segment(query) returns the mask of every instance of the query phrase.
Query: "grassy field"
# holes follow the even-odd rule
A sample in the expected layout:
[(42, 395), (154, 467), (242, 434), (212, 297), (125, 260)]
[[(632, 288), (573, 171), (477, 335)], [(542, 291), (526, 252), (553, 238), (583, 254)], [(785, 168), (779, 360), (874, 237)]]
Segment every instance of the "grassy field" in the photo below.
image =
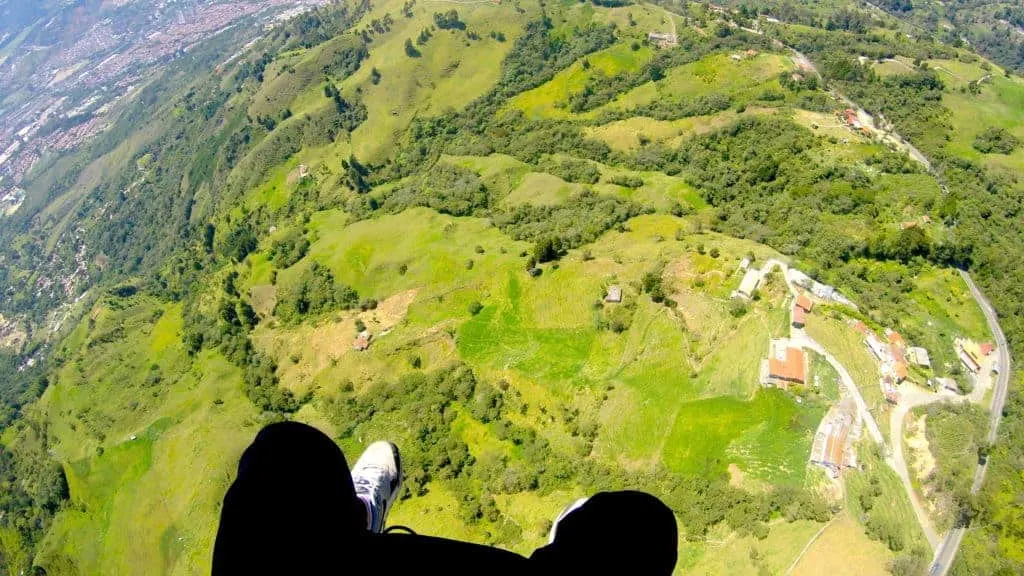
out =
[[(242, 450), (256, 432), (258, 414), (241, 392), (239, 370), (215, 354), (205, 354), (194, 361), (186, 360), (177, 331), (181, 328), (180, 308), (163, 306), (139, 297), (96, 308), (94, 328), (83, 323), (71, 344), (76, 346), (57, 386), (50, 386), (39, 407), (48, 414), (51, 433), (57, 440), (54, 453), (64, 461), (73, 505), (59, 515), (41, 548), (38, 561), (55, 574), (74, 565), (78, 573), (197, 573), (207, 570), (220, 503)], [(105, 340), (117, 329), (123, 327), (123, 339)]]
[(788, 57), (774, 54), (762, 54), (737, 61), (732, 61), (729, 54), (714, 54), (696, 62), (668, 70), (664, 79), (642, 85), (622, 95), (612, 102), (598, 109), (597, 112), (606, 109), (626, 109), (646, 104), (663, 97), (695, 97), (712, 94), (727, 94), (741, 101), (749, 100), (769, 88), (780, 89), (778, 82), (774, 77), (786, 69), (794, 66)]
[(883, 396), (879, 382), (880, 373), (878, 363), (867, 349), (862, 336), (851, 328), (845, 321), (827, 317), (821, 314), (810, 314), (807, 319), (806, 329), (808, 334), (832, 354), (847, 369), (883, 432), (888, 434), (888, 413), (890, 409)]
[(996, 154), (983, 154), (972, 147), (975, 137), (986, 129), (992, 127), (1004, 128), (1018, 138), (1024, 140), (1024, 80), (1018, 77), (1008, 79), (999, 74), (995, 74), (983, 84), (979, 95), (949, 90), (943, 95), (943, 105), (952, 112), (952, 139), (946, 147), (950, 152), (959, 156), (980, 161), (987, 166), (1003, 172), (1018, 174), (1024, 169), (1024, 146), (1018, 146), (1014, 152), (1008, 155)]
[(712, 536), (707, 544), (681, 542), (676, 574), (733, 574), (740, 575), (783, 574), (796, 558), (803, 547), (820, 528), (820, 524), (807, 521), (800, 521), (792, 523), (772, 523), (768, 537), (761, 541), (751, 536), (742, 537), (726, 534)]
[(623, 72), (631, 72), (639, 70), (654, 54), (653, 50), (645, 45), (634, 51), (628, 43), (621, 43), (585, 57), (590, 67), (585, 67), (582, 59), (562, 71), (545, 84), (516, 96), (508, 103), (512, 108), (520, 110), (529, 118), (565, 118), (575, 116), (566, 108), (569, 96), (582, 90), (589, 80), (601, 74), (611, 76)]
[[(456, 7), (468, 30), (480, 35), (481, 40), (469, 40), (466, 31), (439, 31), (423, 46), (417, 47), (422, 56), (413, 58), (405, 55), (404, 44), (407, 38), (416, 39), (420, 31), (433, 25), (433, 13), (443, 11), (441, 5), (421, 2), (412, 7), (413, 18), (406, 18), (401, 14), (402, 0), (389, 0), (375, 4), (359, 28), (390, 13), (394, 21), (391, 31), (375, 38), (368, 61), (364, 61), (359, 71), (340, 86), (346, 97), (358, 95), (368, 108), (369, 117), (352, 135), (354, 153), (363, 160), (377, 160), (391, 148), (413, 117), (420, 115), (435, 115), (450, 108), (459, 109), (484, 93), (497, 81), (501, 62), (522, 30), (523, 24), (536, 14), (537, 6), (533, 2), (493, 4), (461, 4)], [(382, 76), (378, 84), (371, 82), (371, 72), (375, 67)], [(489, 37), (492, 32), (503, 32), (507, 41), (501, 42)]]
[[(917, 520), (908, 497), (898, 476), (884, 461), (875, 445), (862, 442), (859, 452), (859, 461), (863, 469), (858, 473), (845, 476), (846, 496), (846, 505), (849, 511), (866, 530), (869, 535), (873, 532), (887, 535), (894, 541), (898, 541), (903, 550), (928, 549), (928, 544)], [(864, 508), (861, 503), (866, 500), (871, 502), (871, 509)], [(874, 491), (878, 492), (878, 496), (868, 497)]]
[(884, 544), (868, 539), (862, 528), (847, 512), (839, 514), (835, 519), (814, 542), (794, 568), (791, 574), (795, 576), (813, 576), (824, 574), (839, 576), (882, 576), (890, 573), (887, 569), (888, 563), (894, 556)]

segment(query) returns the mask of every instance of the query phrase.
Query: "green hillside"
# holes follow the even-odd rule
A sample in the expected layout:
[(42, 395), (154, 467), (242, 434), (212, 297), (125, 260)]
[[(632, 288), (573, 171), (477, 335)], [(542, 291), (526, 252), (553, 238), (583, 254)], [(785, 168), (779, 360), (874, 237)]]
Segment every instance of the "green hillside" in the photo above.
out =
[[(545, 543), (551, 521), (570, 500), (598, 491), (632, 487), (655, 493), (675, 512), (680, 529), (678, 573), (817, 573), (835, 557), (865, 573), (924, 574), (934, 553), (909, 490), (888, 452), (901, 424), (879, 385), (880, 367), (851, 324), (893, 331), (930, 352), (930, 366), (914, 366), (901, 391), (936, 395), (934, 377), (965, 378), (953, 344), (959, 337), (986, 343), (993, 336), (956, 268), (970, 270), (998, 311), (1014, 353), (1023, 353), (1020, 199), (1024, 198), (1024, 81), (946, 39), (907, 33), (906, 20), (831, 3), (718, 10), (707, 4), (543, 1), (459, 3), (387, 0), (331, 4), (279, 25), (227, 65), (214, 47), (173, 65), (124, 106), (119, 121), (85, 148), (42, 161), (32, 174), (25, 206), (0, 229), (0, 286), (12, 288), (0, 311), (33, 327), (28, 346), (1, 354), (0, 427), (0, 573), (40, 567), (48, 574), (207, 573), (221, 502), (242, 451), (263, 425), (287, 418), (309, 423), (329, 434), (352, 459), (373, 440), (387, 438), (401, 446), (408, 482), (390, 520), (419, 532), (485, 543), (527, 554)], [(1024, 566), (1020, 522), (1017, 372), (1000, 439), (993, 447), (951, 434), (964, 421), (975, 425), (983, 408), (942, 411), (927, 447), (949, 484), (940, 521), (948, 529), (952, 515), (972, 522), (955, 574), (1012, 573)], [(866, 431), (850, 446), (861, 464), (835, 479), (809, 461), (818, 426), (848, 393), (834, 365), (843, 365), (884, 435), (880, 447)], [(810, 353), (807, 379), (786, 389), (761, 386), (762, 370), (772, 339), (812, 339), (830, 354)], [(782, 273), (787, 265), (839, 290), (855, 307), (817, 296), (804, 330), (791, 328), (795, 286)], [(43, 288), (64, 261), (77, 270), (76, 241), (84, 244), (89, 289), (71, 296)], [(979, 496), (964, 490), (976, 459), (970, 451), (992, 453), (988, 481)], [(848, 126), (846, 97), (879, 118), (876, 130)], [(754, 295), (736, 297), (746, 270), (769, 264)], [(911, 157), (897, 132), (928, 157), (928, 167)], [(366, 351), (352, 347), (363, 329), (374, 335)], [(647, 39), (651, 33), (675, 34), (674, 43)]]

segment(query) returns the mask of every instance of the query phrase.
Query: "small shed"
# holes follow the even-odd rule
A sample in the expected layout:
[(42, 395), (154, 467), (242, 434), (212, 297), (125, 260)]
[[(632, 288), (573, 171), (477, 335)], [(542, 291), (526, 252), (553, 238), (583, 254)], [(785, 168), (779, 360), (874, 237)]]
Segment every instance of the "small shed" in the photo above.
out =
[(605, 298), (605, 302), (612, 303), (620, 303), (622, 300), (622, 290), (620, 286), (616, 285), (610, 285), (607, 290), (607, 294)]
[(917, 365), (930, 368), (930, 357), (927, 349), (920, 347), (910, 347), (908, 350), (908, 356), (911, 361)]

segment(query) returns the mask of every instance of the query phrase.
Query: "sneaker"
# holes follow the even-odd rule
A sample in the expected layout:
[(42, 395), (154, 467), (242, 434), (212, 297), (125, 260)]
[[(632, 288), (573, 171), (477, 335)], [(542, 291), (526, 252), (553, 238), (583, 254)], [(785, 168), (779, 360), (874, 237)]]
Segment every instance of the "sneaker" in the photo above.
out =
[(359, 458), (351, 472), (356, 494), (367, 506), (367, 529), (374, 533), (381, 533), (384, 528), (386, 517), (398, 494), (403, 480), (400, 456), (397, 446), (390, 442), (379, 441), (370, 445)]
[(559, 523), (570, 514), (584, 505), (589, 499), (589, 497), (582, 497), (575, 501), (564, 509), (555, 520), (549, 533), (548, 544), (554, 544), (557, 534)]

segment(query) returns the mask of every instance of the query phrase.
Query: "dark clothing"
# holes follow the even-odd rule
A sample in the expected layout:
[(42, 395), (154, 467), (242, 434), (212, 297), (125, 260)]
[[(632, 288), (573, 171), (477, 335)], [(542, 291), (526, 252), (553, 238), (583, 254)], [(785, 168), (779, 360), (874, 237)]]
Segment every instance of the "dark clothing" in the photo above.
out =
[(339, 447), (324, 434), (304, 424), (285, 422), (266, 426), (240, 459), (237, 478), (225, 496), (213, 557), (213, 575), (298, 574), (351, 574), (369, 576), (381, 574), (482, 575), (529, 574), (671, 574), (676, 561), (677, 533), (674, 514), (653, 496), (637, 492), (598, 493), (559, 523), (555, 542), (534, 552), (530, 559), (514, 553), (487, 546), (427, 536), (395, 533), (374, 535), (366, 529), (366, 507), (356, 496), (347, 462)]

